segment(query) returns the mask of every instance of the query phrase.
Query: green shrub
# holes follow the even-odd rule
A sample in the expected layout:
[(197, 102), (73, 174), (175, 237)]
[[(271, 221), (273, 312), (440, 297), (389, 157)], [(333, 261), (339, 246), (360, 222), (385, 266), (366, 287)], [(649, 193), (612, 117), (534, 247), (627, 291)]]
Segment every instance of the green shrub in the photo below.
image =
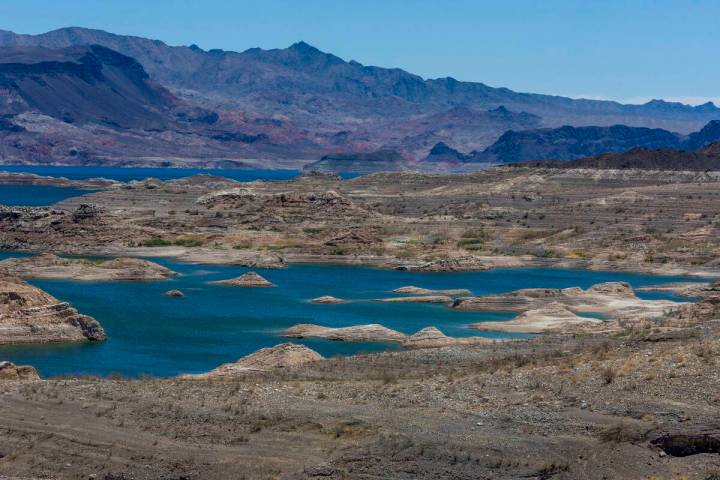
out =
[(161, 247), (168, 246), (172, 245), (172, 242), (167, 240), (156, 238), (152, 238), (154, 239), (149, 239), (145, 240), (140, 243), (140, 246), (147, 247)]
[(483, 250), (484, 246), (483, 240), (475, 238), (468, 238), (466, 239), (462, 239), (457, 242), (457, 247), (467, 250)]

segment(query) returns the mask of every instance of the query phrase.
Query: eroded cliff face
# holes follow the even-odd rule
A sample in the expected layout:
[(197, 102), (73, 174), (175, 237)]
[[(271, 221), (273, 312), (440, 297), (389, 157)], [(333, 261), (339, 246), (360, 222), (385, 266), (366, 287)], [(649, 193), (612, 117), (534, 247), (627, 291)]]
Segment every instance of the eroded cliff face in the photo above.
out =
[(61, 342), (80, 341), (96, 341), (105, 339), (105, 333), (101, 325), (92, 317), (81, 314), (67, 302), (62, 302), (43, 291), (30, 285), (18, 278), (5, 273), (0, 273), (0, 344)]

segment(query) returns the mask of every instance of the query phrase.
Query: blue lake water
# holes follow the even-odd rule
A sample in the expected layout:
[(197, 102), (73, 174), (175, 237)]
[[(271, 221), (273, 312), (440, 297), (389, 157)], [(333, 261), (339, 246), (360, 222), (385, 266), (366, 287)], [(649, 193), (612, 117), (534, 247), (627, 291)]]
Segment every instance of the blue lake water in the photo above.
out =
[(150, 177), (165, 180), (175, 179), (198, 174), (209, 174), (221, 176), (239, 181), (252, 181), (260, 179), (271, 180), (287, 180), (300, 174), (299, 170), (239, 169), (200, 169), (178, 168), (136, 168), (114, 167), (66, 166), (24, 165), (0, 165), (0, 171), (20, 173), (31, 173), (43, 176), (62, 177), (74, 180), (93, 178), (105, 178), (125, 182), (135, 180), (142, 180)]
[(0, 185), (0, 205), (17, 206), (48, 206), (68, 198), (90, 193), (93, 191), (74, 188), (37, 185)]
[[(504, 269), (484, 272), (442, 273), (403, 272), (361, 267), (318, 265), (292, 265), (286, 269), (257, 271), (278, 286), (271, 288), (241, 288), (207, 284), (214, 280), (231, 278), (249, 270), (243, 267), (195, 265), (168, 259), (153, 259), (182, 274), (178, 278), (153, 282), (88, 282), (45, 280), (31, 280), (33, 284), (99, 320), (106, 330), (109, 339), (99, 343), (0, 347), (0, 358), (35, 366), (43, 375), (84, 374), (106, 375), (112, 373), (133, 376), (144, 374), (163, 376), (206, 371), (259, 349), (285, 341), (280, 334), (281, 330), (297, 323), (315, 323), (333, 327), (375, 323), (409, 334), (427, 326), (436, 326), (450, 336), (479, 335), (504, 339), (513, 335), (475, 331), (466, 327), (473, 322), (510, 319), (514, 314), (500, 312), (492, 313), (458, 312), (436, 304), (392, 304), (372, 302), (368, 299), (392, 296), (391, 290), (408, 284), (434, 289), (449, 288), (467, 288), (476, 294), (490, 294), (532, 287), (586, 287), (603, 281), (626, 281), (635, 287), (681, 280), (677, 278), (636, 274), (552, 269)], [(320, 340), (299, 341), (326, 356), (398, 348), (390, 344), (351, 343)], [(330, 295), (357, 301), (335, 305), (315, 305), (307, 301), (322, 295)], [(163, 293), (171, 289), (180, 289), (187, 295), (182, 298), (167, 298)], [(666, 294), (652, 293), (652, 298), (671, 298)]]

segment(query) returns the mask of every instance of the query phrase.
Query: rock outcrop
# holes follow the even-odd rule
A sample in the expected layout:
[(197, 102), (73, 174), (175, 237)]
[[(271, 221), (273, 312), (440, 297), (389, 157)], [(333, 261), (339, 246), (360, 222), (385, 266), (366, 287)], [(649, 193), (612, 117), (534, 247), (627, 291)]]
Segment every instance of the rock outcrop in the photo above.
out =
[(426, 327), (414, 334), (405, 338), (401, 344), (404, 348), (413, 349), (430, 348), (434, 348), (463, 345), (474, 345), (488, 343), (492, 343), (493, 340), (481, 337), (450, 337), (444, 334), (435, 327)]
[(453, 301), (452, 297), (445, 295), (417, 295), (419, 296), (397, 297), (391, 297), (387, 298), (377, 299), (374, 301), (389, 303), (449, 303)]
[(236, 362), (222, 365), (207, 373), (195, 375), (182, 375), (181, 378), (192, 379), (215, 379), (230, 378), (237, 375), (256, 372), (262, 372), (278, 368), (288, 368), (311, 362), (322, 360), (322, 356), (313, 350), (301, 345), (290, 343), (283, 343), (270, 348), (264, 348), (250, 355), (243, 357)]
[(594, 327), (604, 322), (598, 319), (579, 316), (558, 303), (552, 303), (542, 308), (526, 311), (509, 321), (472, 323), (469, 328), (485, 331), (497, 331), (523, 333), (535, 333), (566, 332), (582, 330), (588, 327)]
[(678, 282), (666, 284), (653, 285), (637, 288), (637, 291), (650, 292), (664, 292), (671, 293), (680, 297), (689, 297), (704, 298), (720, 296), (720, 282), (709, 283), (703, 282)]
[(166, 292), (165, 292), (164, 296), (169, 297), (179, 298), (185, 296), (183, 292), (179, 290), (175, 289), (174, 290), (170, 290)]
[(427, 327), (410, 336), (377, 324), (360, 325), (347, 327), (334, 328), (311, 324), (298, 324), (284, 331), (282, 336), (294, 338), (320, 338), (329, 340), (355, 342), (392, 342), (409, 349), (434, 348), (463, 345), (473, 345), (493, 342), (491, 340), (480, 337), (448, 337), (435, 327)]
[(412, 286), (405, 286), (393, 290), (394, 293), (413, 295), (436, 295), (459, 296), (467, 296), (471, 295), (471, 291), (466, 289), (445, 289), (435, 290)]
[(287, 329), (283, 332), (283, 336), (291, 338), (321, 338), (330, 340), (356, 342), (402, 342), (406, 337), (406, 335), (378, 324), (361, 325), (346, 327), (334, 328), (311, 324), (297, 324)]
[(131, 281), (162, 280), (177, 275), (177, 273), (156, 263), (146, 260), (134, 258), (121, 258), (97, 261), (79, 258), (65, 258), (49, 253), (34, 256), (10, 258), (0, 262), (0, 268), (12, 274), (25, 278), (56, 279), (67, 279), (87, 281)]
[(254, 272), (248, 272), (235, 278), (217, 281), (211, 283), (215, 284), (239, 287), (272, 287), (274, 285), (263, 277)]
[(476, 257), (468, 256), (451, 258), (437, 259), (423, 262), (413, 263), (403, 263), (395, 266), (395, 270), (408, 271), (430, 271), (445, 272), (468, 271), (481, 271), (490, 269), (494, 266), (486, 264), (483, 260)]
[(0, 273), (0, 344), (33, 343), (97, 340), (105, 339), (104, 330), (96, 320), (80, 313), (66, 302), (61, 302), (45, 292), (28, 284), (19, 278)]
[(311, 303), (320, 304), (335, 304), (344, 303), (347, 301), (346, 300), (327, 295), (315, 298), (311, 300)]
[(601, 314), (612, 320), (634, 320), (656, 318), (662, 316), (670, 309), (678, 307), (678, 303), (665, 300), (644, 300), (637, 297), (630, 286), (623, 282), (609, 282), (594, 285), (585, 290), (578, 287), (558, 289), (534, 288), (519, 290), (505, 294), (460, 298), (455, 300), (451, 307), (459, 310), (478, 311), (497, 311), (516, 312), (520, 314), (515, 319), (505, 322), (482, 322), (471, 325), (476, 329), (536, 333), (554, 331), (570, 332), (583, 328), (603, 328), (603, 322), (596, 319), (581, 316), (582, 312)]
[(250, 268), (286, 268), (287, 264), (284, 257), (274, 252), (265, 252), (254, 250), (205, 249), (201, 248), (199, 249), (193, 248), (180, 255), (178, 259), (185, 262), (204, 264), (232, 265)]
[(17, 365), (7, 361), (2, 361), (0, 364), (0, 382), (5, 381), (28, 381), (39, 380), (40, 378), (36, 369), (33, 366)]

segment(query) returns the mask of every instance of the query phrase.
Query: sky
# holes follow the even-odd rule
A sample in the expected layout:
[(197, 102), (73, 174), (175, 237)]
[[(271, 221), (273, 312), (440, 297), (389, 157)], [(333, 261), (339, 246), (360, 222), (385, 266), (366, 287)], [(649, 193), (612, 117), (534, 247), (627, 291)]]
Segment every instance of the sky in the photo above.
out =
[(385, 67), (399, 67), (426, 78), (451, 77), (519, 91), (640, 103), (656, 98), (696, 104), (711, 100), (720, 105), (720, 63), (717, 56), (720, 43), (720, 0), (634, 0), (621, 1), (521, 0), (491, 1), (451, 0), (233, 0), (0, 0), (0, 29), (35, 34), (67, 26), (80, 26), (158, 39), (172, 45), (196, 44), (205, 49), (216, 48), (240, 51), (253, 47), (283, 48), (301, 40), (345, 59)]

